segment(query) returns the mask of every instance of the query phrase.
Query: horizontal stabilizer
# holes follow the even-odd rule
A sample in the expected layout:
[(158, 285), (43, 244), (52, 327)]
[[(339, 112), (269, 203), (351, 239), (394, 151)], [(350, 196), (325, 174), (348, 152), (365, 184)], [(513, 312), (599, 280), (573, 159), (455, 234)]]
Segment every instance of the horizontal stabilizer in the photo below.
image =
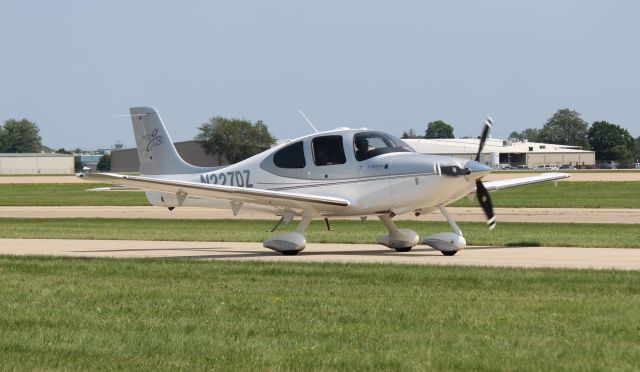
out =
[(138, 188), (126, 186), (112, 186), (110, 187), (101, 187), (90, 189), (85, 190), (88, 191), (95, 192), (114, 191), (144, 191)]

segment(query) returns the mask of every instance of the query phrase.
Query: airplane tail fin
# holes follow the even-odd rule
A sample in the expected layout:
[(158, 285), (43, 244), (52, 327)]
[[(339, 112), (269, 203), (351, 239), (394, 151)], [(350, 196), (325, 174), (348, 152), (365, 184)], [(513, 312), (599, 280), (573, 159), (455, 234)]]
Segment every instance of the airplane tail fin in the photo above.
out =
[(187, 163), (179, 155), (158, 113), (155, 109), (148, 107), (131, 107), (130, 111), (136, 142), (138, 155), (140, 163), (140, 174), (154, 175), (199, 173), (207, 168), (197, 167)]

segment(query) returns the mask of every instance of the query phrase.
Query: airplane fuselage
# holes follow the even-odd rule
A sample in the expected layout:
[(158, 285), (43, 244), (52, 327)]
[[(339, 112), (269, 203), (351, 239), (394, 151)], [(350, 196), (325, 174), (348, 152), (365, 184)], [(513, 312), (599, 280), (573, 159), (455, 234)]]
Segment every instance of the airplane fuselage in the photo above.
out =
[[(344, 198), (350, 201), (349, 207), (327, 207), (319, 213), (326, 216), (358, 216), (392, 212), (397, 214), (415, 210), (430, 210), (458, 199), (474, 191), (476, 179), (489, 172), (489, 168), (466, 159), (420, 154), (416, 153), (401, 141), (384, 133), (364, 130), (341, 130), (314, 134), (297, 139), (235, 164), (211, 169), (202, 173), (152, 176), (163, 179), (290, 192)], [(155, 205), (169, 207), (179, 206), (179, 201), (174, 194), (164, 194), (147, 192), (150, 202)], [(187, 198), (180, 206), (191, 206), (228, 207), (228, 202), (209, 199)], [(442, 173), (442, 169), (448, 167), (463, 169), (470, 166), (477, 171), (473, 174), (454, 177)], [(370, 141), (368, 155), (359, 155), (355, 142), (364, 138)], [(324, 150), (331, 153), (327, 157), (320, 152)]]

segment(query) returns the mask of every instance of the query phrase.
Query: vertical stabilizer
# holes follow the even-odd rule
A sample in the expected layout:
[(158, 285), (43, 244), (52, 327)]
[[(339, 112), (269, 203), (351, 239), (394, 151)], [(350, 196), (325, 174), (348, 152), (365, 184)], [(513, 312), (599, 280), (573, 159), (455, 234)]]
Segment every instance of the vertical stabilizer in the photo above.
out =
[(183, 174), (203, 172), (208, 168), (197, 167), (187, 163), (181, 158), (169, 136), (163, 123), (158, 113), (155, 109), (148, 107), (131, 107), (130, 111), (136, 142), (138, 155), (140, 163), (140, 173), (151, 175)]

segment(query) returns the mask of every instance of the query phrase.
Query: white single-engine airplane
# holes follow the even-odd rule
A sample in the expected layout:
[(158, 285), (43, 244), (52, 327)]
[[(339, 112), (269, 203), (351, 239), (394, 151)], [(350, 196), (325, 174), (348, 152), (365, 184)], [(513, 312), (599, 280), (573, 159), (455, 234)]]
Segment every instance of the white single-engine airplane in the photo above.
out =
[[(213, 168), (197, 167), (186, 163), (178, 154), (156, 110), (148, 107), (135, 107), (130, 109), (140, 163), (140, 177), (110, 173), (79, 174), (88, 180), (112, 183), (120, 188), (144, 190), (151, 204), (172, 209), (182, 206), (229, 208), (236, 214), (244, 207), (271, 211), (287, 223), (297, 216), (302, 217), (295, 231), (279, 234), (265, 241), (264, 247), (289, 255), (295, 255), (306, 247), (305, 230), (314, 217), (326, 218), (335, 217), (359, 216), (364, 219), (370, 215), (376, 215), (390, 232), (377, 238), (378, 243), (401, 252), (409, 251), (420, 242), (441, 251), (445, 255), (453, 255), (467, 246), (462, 232), (445, 207), (449, 203), (475, 192), (488, 220), (489, 229), (495, 227), (495, 219), (488, 191), (569, 177), (568, 173), (550, 173), (528, 177), (484, 183), (480, 180), (492, 170), (478, 160), (492, 123), (490, 117), (486, 120), (475, 160), (420, 154), (398, 138), (379, 131), (343, 128), (311, 134), (272, 148), (235, 164)], [(438, 233), (420, 239), (417, 233), (409, 229), (397, 228), (392, 219), (395, 215), (410, 212), (418, 215), (438, 208), (455, 231)]]

